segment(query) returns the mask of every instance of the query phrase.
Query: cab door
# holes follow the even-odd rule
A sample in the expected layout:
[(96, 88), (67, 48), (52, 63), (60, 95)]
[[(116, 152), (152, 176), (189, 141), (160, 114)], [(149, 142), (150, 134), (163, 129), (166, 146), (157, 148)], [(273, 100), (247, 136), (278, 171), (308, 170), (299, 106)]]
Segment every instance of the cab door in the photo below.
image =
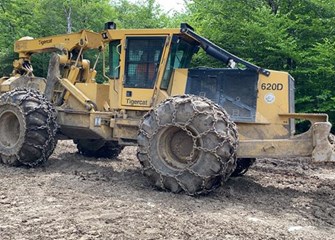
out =
[(145, 36), (137, 37), (126, 37), (125, 69), (121, 101), (122, 106), (145, 107), (150, 107), (152, 103), (152, 99), (154, 92), (154, 87), (157, 80), (165, 44), (166, 38), (165, 36), (149, 37)]

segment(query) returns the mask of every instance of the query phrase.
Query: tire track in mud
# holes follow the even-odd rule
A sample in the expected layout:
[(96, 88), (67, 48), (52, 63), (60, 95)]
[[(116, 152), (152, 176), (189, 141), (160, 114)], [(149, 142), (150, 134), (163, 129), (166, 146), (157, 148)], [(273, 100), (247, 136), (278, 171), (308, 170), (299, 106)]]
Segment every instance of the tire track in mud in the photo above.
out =
[[(251, 173), (245, 177), (232, 179), (216, 193), (212, 194), (216, 200), (225, 197), (239, 200), (243, 203), (253, 204), (258, 206), (261, 205), (260, 210), (266, 209), (270, 212), (277, 208), (276, 211), (284, 213), (287, 209), (287, 204), (291, 202), (292, 206), (291, 211), (301, 215), (312, 222), (317, 225), (335, 226), (335, 179), (328, 179), (334, 169), (334, 165), (310, 165), (310, 158), (299, 158), (290, 160), (278, 159), (258, 159)], [(136, 162), (132, 164), (133, 169), (121, 173), (115, 172), (113, 173), (108, 169), (103, 168), (97, 171), (94, 165), (90, 171), (76, 171), (72, 172), (85, 180), (97, 180), (108, 181), (111, 179), (118, 182), (128, 180), (132, 181), (133, 176), (141, 178), (139, 166)], [(142, 180), (145, 186), (153, 190), (149, 184)], [(127, 160), (132, 162), (136, 157), (134, 155)], [(126, 165), (122, 165), (119, 170), (130, 167)], [(320, 177), (316, 171), (322, 169)], [(120, 176), (123, 180), (118, 180)], [(131, 148), (130, 152), (135, 150)], [(128, 157), (132, 154), (126, 154)], [(116, 161), (115, 165), (120, 163)], [(71, 157), (76, 159), (76, 156)]]
[(254, 169), (257, 175), (257, 179), (261, 179), (261, 176), (272, 174), (272, 182), (271, 180), (264, 184), (278, 187), (287, 191), (287, 195), (297, 199), (294, 206), (301, 215), (318, 225), (325, 225), (331, 227), (335, 227), (335, 173), (334, 175), (335, 166), (333, 163), (321, 164), (312, 164), (308, 158), (302, 158), (298, 159), (287, 160), (281, 159), (259, 159)]
[(1, 239), (121, 239), (155, 239), (159, 238), (174, 239), (318, 239), (334, 239), (335, 234), (334, 225), (335, 182), (333, 166), (324, 166), (308, 165), (308, 159), (297, 159), (293, 161), (266, 159), (259, 159), (244, 177), (232, 178), (223, 186), (207, 196), (192, 197), (181, 194), (173, 194), (154, 189), (142, 174), (140, 165), (136, 158), (135, 148), (126, 147), (117, 159), (96, 159), (84, 157), (76, 153), (75, 146), (69, 141), (60, 141), (54, 154), (46, 165), (37, 169), (11, 168), (0, 165), (0, 231)]

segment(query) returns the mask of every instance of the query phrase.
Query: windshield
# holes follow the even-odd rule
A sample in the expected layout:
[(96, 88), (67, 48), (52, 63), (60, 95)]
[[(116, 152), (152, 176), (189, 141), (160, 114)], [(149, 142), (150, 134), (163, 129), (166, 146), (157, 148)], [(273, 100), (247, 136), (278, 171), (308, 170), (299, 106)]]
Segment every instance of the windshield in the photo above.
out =
[(170, 51), (166, 67), (161, 85), (161, 89), (165, 89), (166, 90), (168, 88), (172, 73), (174, 69), (183, 68), (188, 68), (191, 61), (193, 55), (196, 51), (198, 48), (198, 46), (187, 41), (177, 36), (174, 36), (170, 50)]

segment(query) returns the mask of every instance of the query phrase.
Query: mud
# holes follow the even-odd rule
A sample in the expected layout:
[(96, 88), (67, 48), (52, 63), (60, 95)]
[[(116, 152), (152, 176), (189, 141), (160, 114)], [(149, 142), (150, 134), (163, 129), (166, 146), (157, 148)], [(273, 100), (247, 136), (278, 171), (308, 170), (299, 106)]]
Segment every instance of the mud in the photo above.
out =
[(173, 194), (155, 190), (141, 173), (141, 168), (135, 156), (136, 149), (132, 147), (125, 148), (117, 159), (97, 159), (80, 156), (71, 141), (61, 141), (50, 159), (43, 167), (34, 169), (6, 167), (0, 164), (0, 239), (173, 239), (323, 239), (335, 239), (335, 165), (310, 165), (307, 158), (286, 160), (258, 159), (253, 167), (245, 176), (231, 179), (222, 187), (208, 196), (192, 197), (182, 194)]

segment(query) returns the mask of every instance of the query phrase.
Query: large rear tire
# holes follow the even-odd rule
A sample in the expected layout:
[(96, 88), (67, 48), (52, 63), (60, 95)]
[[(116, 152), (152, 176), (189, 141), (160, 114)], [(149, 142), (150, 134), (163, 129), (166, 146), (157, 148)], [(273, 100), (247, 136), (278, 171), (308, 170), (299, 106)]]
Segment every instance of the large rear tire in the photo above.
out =
[(219, 106), (208, 99), (202, 97), (189, 95), (171, 97), (145, 115), (140, 127), (140, 132), (138, 138), (139, 147), (137, 156), (143, 167), (143, 172), (156, 187), (176, 193), (183, 191), (190, 195), (194, 195), (207, 193), (220, 186), (223, 182), (227, 180), (236, 167), (236, 150), (238, 142), (237, 130), (235, 125), (229, 118), (227, 113)]
[(22, 165), (33, 167), (41, 164), (47, 160), (52, 153), (56, 145), (57, 141), (55, 137), (58, 129), (58, 126), (56, 120), (56, 112), (52, 105), (45, 98), (45, 97), (36, 90), (32, 89), (16, 89), (0, 96), (0, 158), (4, 164), (15, 166)]
[(74, 140), (74, 142), (77, 146), (78, 151), (81, 155), (89, 157), (104, 158), (114, 158), (118, 156), (120, 154), (124, 147), (120, 145), (119, 145), (117, 141), (106, 141), (102, 139), (76, 139), (78, 140)]

